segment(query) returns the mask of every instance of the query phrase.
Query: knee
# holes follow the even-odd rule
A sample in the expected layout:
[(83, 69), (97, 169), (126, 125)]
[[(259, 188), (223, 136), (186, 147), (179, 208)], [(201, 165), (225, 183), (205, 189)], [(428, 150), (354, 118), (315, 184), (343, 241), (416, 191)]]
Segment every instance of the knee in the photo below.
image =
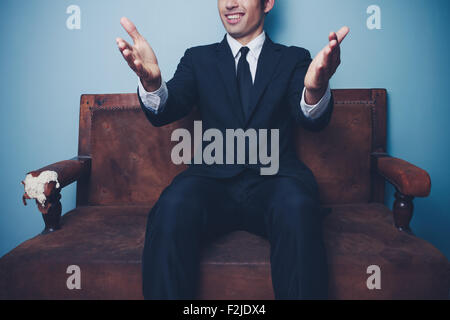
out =
[(286, 197), (283, 201), (279, 201), (275, 204), (273, 206), (278, 218), (282, 220), (286, 223), (299, 223), (302, 219), (314, 214), (316, 210), (318, 205), (315, 200), (309, 197), (292, 195), (291, 197)]
[(197, 210), (202, 206), (200, 204), (201, 202), (199, 198), (185, 193), (173, 192), (169, 192), (161, 195), (158, 201), (158, 205), (160, 209), (166, 212), (177, 212)]
[(281, 232), (292, 233), (304, 233), (315, 228), (319, 219), (319, 205), (318, 200), (302, 193), (290, 193), (276, 199), (272, 204), (272, 223), (275, 228)]
[(183, 235), (195, 233), (195, 228), (199, 226), (201, 222), (200, 215), (202, 210), (199, 201), (195, 201), (195, 198), (189, 197), (183, 194), (173, 193), (165, 193), (159, 198), (155, 215), (155, 221), (156, 227), (166, 235), (173, 237), (182, 237)]

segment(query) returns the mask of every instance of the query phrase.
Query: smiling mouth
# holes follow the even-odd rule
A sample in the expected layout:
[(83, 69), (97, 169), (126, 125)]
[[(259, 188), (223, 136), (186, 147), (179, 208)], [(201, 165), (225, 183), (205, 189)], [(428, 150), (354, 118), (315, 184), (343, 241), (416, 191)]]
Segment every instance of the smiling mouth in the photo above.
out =
[(236, 24), (240, 22), (242, 18), (245, 14), (243, 13), (234, 13), (232, 14), (225, 14), (226, 19), (229, 24)]

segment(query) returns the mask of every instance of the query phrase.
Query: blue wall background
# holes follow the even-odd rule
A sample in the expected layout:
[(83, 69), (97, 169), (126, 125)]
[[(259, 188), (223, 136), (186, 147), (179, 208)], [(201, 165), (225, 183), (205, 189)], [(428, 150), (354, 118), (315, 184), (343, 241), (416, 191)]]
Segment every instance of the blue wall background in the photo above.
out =
[[(110, 0), (2, 0), (0, 6), (1, 49), (0, 54), (1, 77), (0, 82), (2, 112), (0, 142), (2, 156), (0, 160), (2, 208), (0, 216), (0, 257), (23, 241), (36, 235), (43, 227), (42, 218), (32, 200), (26, 208), (22, 203), (23, 186), (20, 182), (27, 172), (61, 160), (69, 159), (77, 154), (78, 136), (79, 101), (81, 93), (115, 93), (136, 92), (137, 79), (122, 59), (114, 41), (117, 36), (128, 38), (118, 21), (123, 16), (129, 17), (156, 51), (164, 77), (170, 79), (186, 47), (220, 41), (224, 34), (214, 0), (130, 0), (126, 1)], [(387, 88), (389, 98), (388, 121), (388, 153), (407, 160), (428, 171), (432, 179), (432, 190), (429, 198), (416, 198), (412, 226), (417, 235), (429, 241), (450, 257), (450, 226), (449, 167), (450, 145), (447, 140), (450, 136), (448, 96), (450, 67), (448, 37), (450, 4), (449, 0), (347, 0), (343, 1), (323, 0), (317, 1), (277, 0), (275, 9), (269, 16), (267, 31), (276, 42), (305, 47), (314, 55), (326, 44), (328, 33), (346, 24), (352, 29), (342, 46), (342, 65), (331, 82), (332, 88)], [(381, 7), (382, 30), (368, 30), (366, 26), (366, 8), (373, 3)], [(71, 3), (81, 7), (81, 30), (67, 30), (66, 25), (66, 9)], [(75, 184), (62, 190), (63, 213), (75, 208)], [(386, 205), (392, 206), (393, 188), (388, 185)]]

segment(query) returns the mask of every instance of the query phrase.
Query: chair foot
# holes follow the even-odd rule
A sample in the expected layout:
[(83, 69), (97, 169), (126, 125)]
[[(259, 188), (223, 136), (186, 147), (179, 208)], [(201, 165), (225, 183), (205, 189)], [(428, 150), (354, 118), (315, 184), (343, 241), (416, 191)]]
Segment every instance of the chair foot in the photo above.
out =
[(409, 225), (413, 215), (413, 211), (414, 207), (413, 202), (414, 197), (412, 196), (405, 195), (400, 192), (396, 189), (395, 195), (395, 199), (393, 207), (393, 210), (395, 226), (400, 230), (410, 234), (413, 234)]

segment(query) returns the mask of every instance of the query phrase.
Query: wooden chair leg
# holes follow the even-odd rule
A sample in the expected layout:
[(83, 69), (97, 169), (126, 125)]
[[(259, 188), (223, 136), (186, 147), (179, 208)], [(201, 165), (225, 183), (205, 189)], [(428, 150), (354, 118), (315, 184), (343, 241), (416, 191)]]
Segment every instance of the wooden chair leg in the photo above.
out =
[(400, 192), (396, 189), (395, 195), (395, 199), (393, 207), (393, 210), (395, 226), (401, 231), (411, 234), (413, 233), (410, 227), (410, 222), (413, 215), (413, 211), (414, 207), (413, 202), (414, 197), (412, 196), (405, 195)]

